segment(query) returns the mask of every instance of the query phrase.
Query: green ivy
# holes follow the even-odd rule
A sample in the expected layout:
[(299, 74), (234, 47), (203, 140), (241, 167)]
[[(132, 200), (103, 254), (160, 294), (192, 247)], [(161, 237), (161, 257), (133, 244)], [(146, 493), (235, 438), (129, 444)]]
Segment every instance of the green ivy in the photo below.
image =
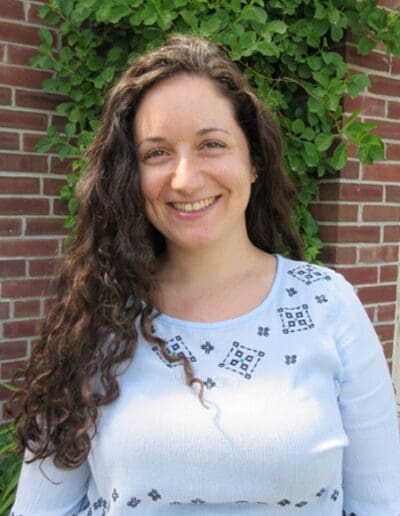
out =
[(343, 123), (343, 98), (346, 93), (354, 99), (370, 84), (367, 75), (350, 73), (342, 55), (344, 34), (350, 27), (356, 38), (358, 52), (366, 56), (381, 40), (388, 52), (400, 55), (400, 15), (378, 8), (375, 0), (215, 0), (51, 0), (40, 8), (40, 15), (48, 25), (55, 25), (61, 31), (63, 46), (55, 51), (52, 31), (40, 29), (40, 55), (31, 59), (32, 66), (53, 70), (54, 76), (43, 83), (44, 90), (65, 95), (66, 100), (58, 105), (57, 112), (68, 118), (63, 133), (50, 126), (47, 137), (38, 144), (38, 152), (49, 152), (55, 145), (59, 158), (74, 157), (72, 172), (67, 177), (67, 185), (62, 188), (60, 196), (68, 202), (69, 213), (65, 226), (74, 229), (76, 205), (74, 195), (75, 184), (85, 165), (80, 156), (93, 136), (106, 92), (124, 69), (146, 50), (157, 47), (172, 33), (189, 33), (209, 38), (227, 48), (232, 59), (238, 63), (267, 106), (275, 113), (283, 132), (286, 164), (298, 187), (298, 200), (296, 208), (296, 222), (303, 235), (308, 259), (315, 260), (322, 245), (318, 235), (318, 227), (308, 208), (317, 190), (319, 179), (336, 173), (346, 165), (349, 144), (356, 144), (360, 161), (368, 164), (384, 158), (384, 147), (380, 138), (370, 132), (375, 126), (361, 121), (358, 111)]

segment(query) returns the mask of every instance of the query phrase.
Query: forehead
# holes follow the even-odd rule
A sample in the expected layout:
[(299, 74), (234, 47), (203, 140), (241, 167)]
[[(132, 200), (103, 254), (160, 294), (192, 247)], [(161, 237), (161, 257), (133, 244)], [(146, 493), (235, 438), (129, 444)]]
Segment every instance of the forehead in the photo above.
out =
[(136, 134), (149, 131), (164, 126), (173, 129), (175, 124), (204, 124), (208, 126), (223, 122), (234, 122), (234, 111), (231, 102), (211, 79), (196, 75), (181, 74), (177, 76), (163, 80), (147, 91), (139, 104), (134, 121), (134, 129)]

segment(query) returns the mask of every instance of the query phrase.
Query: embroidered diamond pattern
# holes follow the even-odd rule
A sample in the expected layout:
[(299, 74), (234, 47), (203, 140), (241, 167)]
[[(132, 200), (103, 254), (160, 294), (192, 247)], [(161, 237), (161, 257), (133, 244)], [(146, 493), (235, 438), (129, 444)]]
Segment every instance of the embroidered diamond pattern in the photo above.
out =
[(318, 268), (310, 264), (303, 264), (293, 269), (288, 271), (288, 274), (294, 278), (301, 281), (307, 285), (311, 285), (311, 284), (321, 280), (329, 280), (332, 278), (328, 274), (322, 271)]
[(263, 351), (260, 351), (246, 347), (236, 341), (232, 343), (231, 348), (223, 361), (219, 365), (219, 367), (227, 369), (237, 373), (243, 376), (247, 379), (250, 379), (256, 367), (265, 354)]
[(303, 331), (314, 328), (314, 325), (308, 310), (308, 304), (304, 304), (299, 306), (290, 308), (286, 307), (282, 307), (277, 310), (279, 314), (281, 321), (283, 334), (287, 334), (299, 331)]
[[(169, 353), (173, 356), (185, 356), (192, 362), (196, 362), (196, 358), (186, 345), (180, 335), (178, 335), (168, 340), (167, 345), (167, 349)], [(164, 362), (166, 366), (170, 368), (176, 367), (182, 365), (182, 361), (170, 362), (164, 358), (158, 346), (153, 346), (152, 350), (160, 359), (160, 360)]]

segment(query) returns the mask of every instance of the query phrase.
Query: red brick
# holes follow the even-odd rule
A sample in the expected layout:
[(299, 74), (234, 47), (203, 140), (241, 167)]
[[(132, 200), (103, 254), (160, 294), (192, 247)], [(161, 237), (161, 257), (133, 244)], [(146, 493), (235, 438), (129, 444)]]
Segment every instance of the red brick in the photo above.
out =
[(383, 321), (394, 320), (395, 318), (396, 309), (396, 305), (397, 304), (393, 303), (392, 304), (382, 305), (378, 307), (378, 313), (377, 311), (379, 321)]
[(394, 245), (383, 245), (379, 246), (375, 246), (361, 247), (359, 250), (359, 258), (360, 263), (367, 263), (390, 262), (397, 262), (399, 254), (398, 246)]
[(35, 194), (40, 193), (40, 183), (38, 178), (24, 177), (0, 177), (0, 192), (3, 194)]
[(399, 74), (400, 72), (400, 58), (392, 57), (392, 73)]
[(10, 105), (11, 103), (11, 88), (4, 87), (0, 87), (0, 104), (5, 105)]
[(363, 95), (356, 98), (352, 99), (346, 95), (343, 103), (345, 112), (351, 113), (357, 110), (361, 111), (363, 116), (370, 116), (385, 117), (385, 101), (381, 99), (374, 98)]
[(29, 272), (31, 276), (54, 276), (57, 270), (57, 269), (61, 262), (61, 260), (53, 259), (43, 259), (39, 260), (29, 260)]
[(1, 132), (0, 135), (0, 149), (3, 150), (18, 150), (19, 148), (19, 137), (18, 133), (8, 132)]
[(26, 361), (23, 361), (19, 360), (17, 361), (9, 362), (5, 362), (1, 364), (1, 376), (2, 380), (5, 380), (12, 379), (15, 375), (18, 372), (25, 369), (26, 365)]
[(355, 201), (359, 202), (370, 201), (382, 201), (383, 197), (383, 186), (374, 184), (352, 183), (342, 183), (340, 186), (340, 199), (344, 201)]
[(381, 7), (385, 7), (393, 10), (398, 11), (400, 10), (400, 0), (379, 0), (377, 4)]
[(400, 117), (400, 102), (389, 101), (388, 104), (388, 114), (387, 118), (392, 118), (398, 120)]
[[(36, 70), (26, 67), (22, 67), (0, 64), (0, 83), (3, 84), (16, 87), (32, 88), (41, 89), (44, 80), (51, 77), (51, 73), (47, 71)], [(1, 22), (0, 27), (1, 29)]]
[(400, 144), (388, 143), (387, 142), (385, 146), (386, 154), (386, 159), (388, 160), (395, 161), (399, 161), (400, 163)]
[(50, 172), (56, 174), (67, 174), (72, 172), (72, 167), (73, 159), (66, 158), (62, 162), (59, 158), (55, 157), (51, 157)]
[[(31, 22), (38, 23), (44, 25), (44, 21), (40, 18), (39, 14), (39, 10), (41, 6), (40, 4), (37, 4), (30, 2), (28, 10), (28, 21)], [(48, 0), (40, 0), (39, 1), (45, 2)]]
[(5, 219), (1, 218), (0, 221), (0, 236), (4, 236), (8, 237), (17, 236), (22, 234), (22, 225), (21, 220), (17, 219)]
[(375, 307), (373, 306), (369, 306), (371, 307), (364, 307), (367, 314), (371, 322), (374, 322), (375, 318)]
[(344, 275), (347, 280), (354, 285), (360, 285), (364, 284), (377, 283), (378, 279), (378, 267), (363, 267), (355, 266), (346, 268), (338, 267), (337, 266), (336, 270)]
[(388, 324), (384, 325), (376, 324), (375, 327), (375, 331), (377, 332), (378, 336), (381, 341), (393, 341), (394, 335), (394, 324)]
[(384, 241), (387, 242), (394, 242), (398, 243), (400, 240), (400, 228), (399, 224), (395, 224), (397, 225), (385, 225), (384, 230)]
[(380, 238), (380, 228), (376, 226), (329, 226), (321, 225), (319, 234), (322, 241), (327, 242), (349, 243), (364, 242), (379, 242)]
[(40, 218), (28, 218), (26, 223), (26, 227), (25, 234), (30, 236), (37, 235), (65, 235), (70, 233), (70, 231), (64, 228), (64, 218), (46, 218), (42, 217)]
[(390, 63), (389, 58), (386, 54), (382, 54), (374, 51), (365, 56), (359, 55), (357, 52), (357, 48), (353, 46), (346, 45), (345, 50), (345, 58), (347, 63), (351, 65), (351, 64), (366, 68), (370, 70), (390, 71), (389, 70)]
[(28, 337), (34, 337), (38, 335), (40, 331), (41, 325), (41, 320), (37, 319), (38, 320), (29, 320), (8, 322), (4, 323), (3, 328), (4, 336), (9, 339), (15, 338)]
[(22, 214), (33, 215), (45, 215), (49, 213), (49, 203), (47, 199), (37, 198), (38, 199), (24, 198), (5, 198), (1, 200), (0, 207), (0, 214), (5, 215), (18, 215)]
[(55, 127), (58, 131), (62, 132), (63, 131), (65, 126), (68, 121), (67, 117), (59, 115), (53, 115), (51, 121), (51, 125)]
[(0, 319), (8, 319), (9, 315), (9, 306), (10, 306), (8, 302), (0, 302)]
[(0, 21), (0, 27), (1, 39), (4, 41), (14, 42), (20, 44), (25, 44), (35, 46), (39, 46), (40, 40), (38, 33), (38, 28), (19, 23), (13, 23), (4, 21)]
[(48, 169), (47, 158), (46, 156), (41, 156), (25, 154), (14, 154), (0, 153), (0, 170), (4, 171), (27, 172), (47, 172)]
[(363, 206), (362, 215), (362, 219), (367, 222), (378, 221), (396, 221), (400, 222), (400, 206), (374, 205)]
[(67, 202), (63, 200), (59, 199), (55, 199), (54, 202), (53, 213), (56, 215), (62, 215), (67, 216), (69, 212), (68, 209)]
[(396, 121), (385, 121), (373, 119), (366, 119), (365, 121), (368, 123), (373, 123), (377, 127), (370, 132), (377, 135), (382, 138), (393, 139), (400, 139), (400, 124)]
[(8, 44), (8, 63), (10, 64), (24, 66), (29, 67), (29, 63), (31, 58), (40, 54), (38, 49), (34, 48), (35, 47), (20, 46)]
[(49, 93), (45, 93), (36, 91), (22, 90), (16, 90), (16, 105), (26, 107), (37, 109), (54, 111), (58, 105), (66, 100), (66, 98), (59, 95)]
[(10, 18), (24, 20), (24, 9), (23, 2), (19, 0), (1, 0), (0, 5), (0, 18)]
[(363, 165), (363, 171), (362, 176), (364, 180), (378, 181), (383, 182), (397, 182), (399, 179), (399, 166), (395, 164), (379, 163), (371, 165)]
[(369, 89), (370, 92), (375, 93), (379, 95), (385, 95), (389, 96), (398, 97), (398, 87), (399, 89), (398, 79), (396, 79), (384, 76), (369, 74), (369, 78), (371, 82), (371, 85)]
[(385, 282), (396, 282), (398, 277), (399, 270), (397, 265), (383, 265), (381, 266), (380, 267), (380, 282), (384, 283)]
[(354, 204), (351, 205), (338, 203), (338, 204), (325, 203), (321, 204), (315, 203), (310, 206), (310, 210), (315, 219), (319, 221), (326, 222), (335, 222), (339, 221), (346, 222), (357, 222), (358, 218), (358, 205)]
[(0, 278), (5, 278), (16, 277), (21, 276), (25, 274), (25, 262), (22, 260), (0, 260)]
[(357, 248), (352, 246), (325, 246), (321, 251), (320, 256), (321, 260), (328, 264), (334, 265), (335, 264), (355, 264), (357, 256)]
[(337, 181), (333, 182), (324, 182), (320, 183), (319, 188), (319, 200), (324, 201), (339, 200), (340, 183)]
[[(400, 183), (399, 186), (390, 185), (386, 185), (385, 187), (386, 193), (386, 202), (391, 202), (400, 203)], [(400, 223), (400, 219), (399, 217), (399, 221)]]
[[(47, 136), (46, 135), (45, 133), (39, 134), (26, 133), (24, 134), (23, 135), (23, 150), (26, 152), (36, 152), (36, 146), (39, 140)], [(56, 151), (55, 147), (48, 152), (56, 152)]]
[(23, 357), (27, 355), (27, 341), (21, 340), (17, 341), (4, 341), (0, 342), (0, 360), (4, 360)]
[(14, 304), (14, 317), (20, 318), (23, 317), (29, 317), (40, 316), (40, 300), (28, 300), (26, 301), (16, 301)]
[(34, 239), (12, 240), (6, 240), (4, 239), (0, 241), (0, 256), (6, 257), (47, 256), (57, 256), (59, 249), (59, 240), (50, 239)]
[(356, 161), (348, 160), (346, 166), (341, 170), (339, 174), (341, 179), (355, 179), (355, 180), (359, 179), (360, 169), (360, 165), (358, 161)]
[(44, 179), (43, 184), (43, 192), (45, 195), (54, 196), (59, 196), (61, 188), (67, 184), (65, 180), (66, 179), (53, 178), (49, 178), (51, 179)]
[(20, 129), (28, 129), (40, 131), (40, 130), (45, 131), (47, 128), (48, 117), (44, 114), (4, 109), (0, 109), (0, 125), (4, 127)]
[(396, 285), (381, 285), (379, 286), (374, 286), (360, 287), (357, 292), (360, 299), (364, 304), (372, 303), (376, 303), (391, 302), (396, 300)]
[(21, 298), (53, 295), (52, 294), (52, 285), (48, 279), (22, 279), (18, 280), (2, 281), (2, 298)]

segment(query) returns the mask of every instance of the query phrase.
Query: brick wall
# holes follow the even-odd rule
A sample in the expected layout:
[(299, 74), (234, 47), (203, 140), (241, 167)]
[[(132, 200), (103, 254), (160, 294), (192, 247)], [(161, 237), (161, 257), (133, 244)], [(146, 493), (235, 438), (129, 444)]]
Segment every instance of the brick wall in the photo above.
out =
[[(42, 1), (16, 0), (0, 0), (0, 290), (0, 380), (9, 380), (15, 369), (26, 361), (37, 334), (39, 323), (51, 294), (49, 282), (55, 264), (61, 255), (63, 234), (63, 206), (58, 197), (66, 167), (58, 161), (54, 154), (37, 154), (35, 144), (49, 125), (61, 126), (63, 121), (53, 110), (60, 100), (57, 96), (41, 93), (41, 82), (50, 72), (29, 69), (29, 58), (37, 53), (38, 33), (41, 23), (37, 13)], [(353, 155), (339, 178), (323, 182), (313, 211), (321, 223), (321, 237), (327, 243), (322, 259), (342, 271), (356, 287), (380, 336), (390, 365), (392, 360), (396, 314), (396, 302), (400, 290), (397, 285), (399, 265), (400, 209), (400, 102), (398, 95), (400, 84), (400, 59), (387, 59), (381, 48), (366, 58), (357, 56), (354, 44), (349, 40), (345, 55), (354, 69), (369, 72), (372, 83), (370, 90), (356, 101), (345, 99), (346, 110), (362, 109), (364, 120), (373, 120), (386, 144), (386, 162), (369, 166), (361, 166)], [(8, 392), (0, 386), (0, 419)], [(400, 1), (386, 0), (386, 7), (400, 9)]]

